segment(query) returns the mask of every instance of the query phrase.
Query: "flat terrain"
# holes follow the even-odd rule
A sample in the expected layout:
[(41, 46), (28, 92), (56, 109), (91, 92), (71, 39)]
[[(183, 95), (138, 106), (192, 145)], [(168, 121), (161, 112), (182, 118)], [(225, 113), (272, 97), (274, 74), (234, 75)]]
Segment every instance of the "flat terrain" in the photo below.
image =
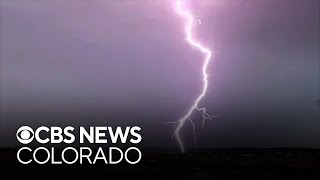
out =
[(182, 154), (178, 153), (163, 152), (161, 153), (153, 151), (142, 150), (143, 154), (141, 162), (136, 165), (132, 165), (125, 163), (114, 165), (97, 164), (95, 165), (81, 165), (78, 163), (74, 165), (36, 165), (38, 164), (23, 165), (18, 162), (16, 158), (16, 150), (10, 149), (0, 149), (1, 174), (5, 174), (13, 178), (17, 177), (34, 178), (38, 177), (45, 178), (87, 178), (120, 179), (199, 179), (203, 180), (208, 179), (224, 180), (225, 179), (257, 179), (261, 180), (266, 179), (320, 179), (320, 149), (295, 149), (283, 148), (281, 149), (207, 149), (199, 150), (195, 153)]

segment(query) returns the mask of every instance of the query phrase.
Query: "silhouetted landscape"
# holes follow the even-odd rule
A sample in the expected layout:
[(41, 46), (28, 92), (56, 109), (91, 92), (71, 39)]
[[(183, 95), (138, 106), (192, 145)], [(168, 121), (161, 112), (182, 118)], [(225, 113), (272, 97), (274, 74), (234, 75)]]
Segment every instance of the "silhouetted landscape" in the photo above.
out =
[[(320, 180), (320, 4), (320, 0), (0, 0), (0, 180), (57, 179), (79, 180), (121, 179), (176, 180)], [(43, 148), (35, 157), (44, 162), (53, 146), (55, 160), (61, 161), (65, 145), (77, 150), (67, 152), (64, 157), (70, 161), (77, 160), (74, 164), (52, 164), (51, 158), (47, 164), (39, 165), (34, 160), (29, 164), (21, 164), (16, 156), (21, 146)], [(128, 153), (129, 159), (136, 160), (141, 149), (142, 158), (138, 164), (132, 165), (124, 159), (118, 164), (105, 164), (103, 157), (92, 164), (99, 149), (107, 156), (119, 158), (123, 149), (135, 145), (139, 150)], [(88, 147), (91, 156), (77, 158), (79, 147)], [(25, 161), (32, 159), (32, 153), (25, 149), (19, 156)], [(125, 129), (138, 126), (140, 138)], [(119, 151), (111, 155), (104, 148), (111, 146), (117, 147)], [(79, 133), (82, 127), (88, 132)]]
[(116, 178), (140, 179), (144, 178), (151, 179), (168, 179), (172, 178), (183, 179), (269, 179), (304, 179), (319, 178), (320, 162), (320, 149), (296, 148), (281, 148), (259, 149), (250, 148), (228, 149), (201, 149), (196, 152), (183, 154), (166, 152), (160, 153), (149, 150), (144, 150), (141, 162), (136, 165), (132, 165), (125, 163), (114, 165), (99, 164), (91, 165), (87, 164), (83, 165), (78, 164), (72, 165), (38, 165), (34, 163), (27, 165), (23, 165), (18, 162), (16, 158), (16, 149), (0, 149), (1, 155), (2, 172), (7, 173), (11, 177), (55, 177), (82, 178), (99, 177), (107, 179), (110, 177)]

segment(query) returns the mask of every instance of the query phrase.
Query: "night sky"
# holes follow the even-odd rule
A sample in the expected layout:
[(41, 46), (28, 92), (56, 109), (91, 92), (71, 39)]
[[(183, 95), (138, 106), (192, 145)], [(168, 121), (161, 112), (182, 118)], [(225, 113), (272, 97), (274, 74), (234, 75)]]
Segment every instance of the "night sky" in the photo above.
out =
[[(143, 128), (143, 143), (146, 147), (177, 148), (175, 140), (171, 138), (175, 125), (165, 123), (179, 119), (186, 111), (201, 90), (201, 76), (202, 54), (192, 48), (186, 43), (183, 31), (183, 20), (173, 11), (173, 1), (125, 0), (121, 1), (103, 0), (61, 0), (57, 1), (41, 0), (1, 0), (1, 44), (0, 48), (1, 56), (1, 146), (13, 146), (17, 144), (15, 134), (18, 127), (28, 125), (36, 127), (41, 125), (104, 126), (120, 126), (138, 125)], [(319, 99), (320, 75), (319, 63), (320, 51), (320, 0), (208, 0), (189, 3), (190, 8), (203, 23), (195, 28), (197, 38), (209, 47), (218, 52), (209, 67), (210, 76), (208, 93), (202, 103), (210, 113), (220, 115), (213, 121), (207, 122), (205, 128), (201, 128), (201, 114), (195, 113), (192, 119), (197, 123), (198, 147), (320, 147), (320, 128), (319, 105), (315, 102)], [(193, 147), (191, 124), (187, 124), (181, 135), (188, 149)]]

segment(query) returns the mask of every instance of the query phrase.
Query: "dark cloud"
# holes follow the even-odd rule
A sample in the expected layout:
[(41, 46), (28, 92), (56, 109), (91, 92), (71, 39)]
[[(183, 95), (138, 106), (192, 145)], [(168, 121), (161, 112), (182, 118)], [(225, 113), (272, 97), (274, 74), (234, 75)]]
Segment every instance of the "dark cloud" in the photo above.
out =
[[(182, 115), (200, 90), (201, 54), (189, 47), (184, 40), (181, 20), (173, 11), (170, 1), (149, 2), (143, 1), (127, 1), (123, 2), (105, 1), (35, 1), (1, 0), (1, 136), (3, 145), (14, 144), (15, 129), (22, 124), (42, 125), (53, 124), (67, 125), (106, 124), (139, 124), (144, 128), (146, 146), (177, 146), (170, 138), (174, 128), (164, 122), (176, 120)], [(208, 122), (206, 128), (199, 130), (199, 147), (270, 146), (319, 146), (320, 129), (319, 108), (316, 103), (319, 96), (319, 1), (310, 0), (302, 1), (287, 0), (279, 1), (250, 0), (246, 1), (226, 1), (226, 3), (194, 3), (190, 5), (202, 21), (201, 26), (196, 27), (198, 38), (218, 52), (215, 61), (210, 64), (210, 85), (207, 97), (203, 102), (210, 112), (221, 114), (214, 122)], [(184, 139), (192, 138), (191, 129), (188, 124), (183, 134)], [(196, 115), (194, 120), (200, 122)]]

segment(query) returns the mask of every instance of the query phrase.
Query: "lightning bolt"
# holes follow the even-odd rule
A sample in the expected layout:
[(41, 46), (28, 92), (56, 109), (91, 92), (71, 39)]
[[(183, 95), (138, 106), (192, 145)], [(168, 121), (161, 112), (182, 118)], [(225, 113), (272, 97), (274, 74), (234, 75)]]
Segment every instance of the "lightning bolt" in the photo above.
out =
[(193, 127), (193, 130), (195, 141), (196, 144), (196, 136), (195, 125), (191, 118), (190, 117), (195, 110), (202, 112), (202, 119), (203, 117), (202, 125), (204, 128), (205, 121), (208, 120), (212, 120), (215, 116), (208, 114), (205, 107), (199, 107), (199, 103), (204, 97), (207, 91), (208, 85), (208, 77), (207, 68), (209, 63), (212, 58), (212, 54), (211, 50), (203, 45), (199, 42), (193, 38), (193, 29), (194, 21), (197, 20), (200, 22), (197, 18), (193, 17), (192, 13), (188, 12), (183, 6), (182, 0), (176, 0), (175, 3), (175, 8), (178, 15), (182, 16), (182, 17), (185, 21), (185, 26), (184, 28), (186, 37), (186, 41), (194, 48), (195, 48), (204, 54), (204, 62), (202, 67), (202, 71), (203, 83), (202, 90), (201, 92), (195, 100), (192, 105), (184, 116), (176, 122), (177, 126), (175, 130), (175, 137), (182, 152), (183, 153), (185, 153), (185, 148), (180, 136), (180, 132), (184, 125), (185, 125), (186, 121), (190, 121), (190, 122)]

